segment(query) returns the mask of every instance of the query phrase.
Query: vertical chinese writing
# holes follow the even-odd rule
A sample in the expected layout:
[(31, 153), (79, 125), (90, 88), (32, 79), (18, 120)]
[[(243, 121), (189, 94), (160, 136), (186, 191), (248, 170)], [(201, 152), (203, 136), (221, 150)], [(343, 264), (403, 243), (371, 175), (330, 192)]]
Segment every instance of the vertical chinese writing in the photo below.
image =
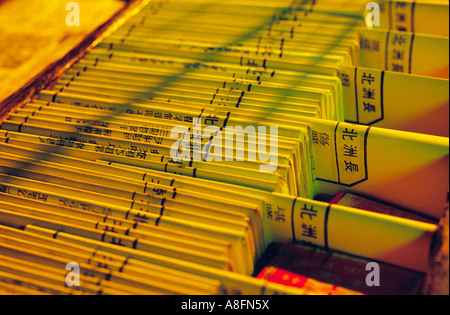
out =
[(330, 136), (326, 133), (324, 132), (312, 131), (312, 140), (314, 144), (316, 144), (324, 146), (329, 146), (330, 144)]
[(339, 123), (336, 127), (336, 142), (335, 146), (338, 169), (338, 183), (350, 187), (367, 180), (368, 176), (367, 169), (367, 138), (370, 127), (354, 124), (349, 124)]
[(376, 78), (372, 76), (372, 73), (368, 73), (364, 72), (361, 79), (361, 84), (363, 101), (364, 111), (367, 112), (376, 112), (376, 106), (374, 100), (375, 102), (377, 94), (376, 92), (376, 88), (373, 83), (375, 82)]
[(310, 239), (309, 240), (313, 239), (317, 239), (317, 227), (315, 221), (316, 216), (317, 218), (317, 212), (312, 205), (309, 208), (307, 204), (303, 204), (303, 207), (300, 212), (300, 216), (302, 220), (302, 222), (309, 221), (305, 223), (302, 223), (301, 228), (302, 228), (302, 232), (301, 236), (303, 237), (305, 242), (311, 242), (306, 240)]
[(411, 2), (399, 1), (392, 1), (389, 3), (390, 7), (390, 14), (391, 30), (402, 32), (409, 32), (414, 33), (414, 21), (415, 1)]
[(387, 34), (389, 35), (386, 59), (386, 70), (397, 72), (406, 73), (411, 73), (411, 56), (414, 40), (414, 34), (408, 33), (392, 32)]
[(352, 129), (347, 128), (343, 131), (342, 138), (344, 144), (342, 147), (344, 158), (345, 167), (344, 172), (351, 172), (351, 173), (360, 171), (357, 156), (357, 146), (354, 146), (353, 142), (357, 143), (358, 134)]

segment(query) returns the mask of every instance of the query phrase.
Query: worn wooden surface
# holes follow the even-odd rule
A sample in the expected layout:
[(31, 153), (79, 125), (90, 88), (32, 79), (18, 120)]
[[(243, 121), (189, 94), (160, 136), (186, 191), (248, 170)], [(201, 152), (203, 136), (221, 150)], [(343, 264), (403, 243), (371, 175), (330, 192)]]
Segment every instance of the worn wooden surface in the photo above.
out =
[(449, 208), (447, 204), (445, 215), (441, 221), (440, 226), (442, 230), (442, 242), (440, 247), (432, 262), (432, 269), (430, 273), (428, 281), (429, 281), (428, 285), (425, 290), (425, 294), (430, 295), (449, 295)]
[(10, 0), (0, 4), (0, 102), (17, 90), (42, 71), (50, 64), (60, 59), (76, 46), (89, 34), (109, 19), (124, 6), (125, 2), (117, 0), (79, 0), (75, 1), (80, 5), (80, 27), (70, 27), (66, 25), (66, 16), (70, 12), (66, 10), (66, 4), (72, 1), (64, 0), (41, 1), (37, 0)]

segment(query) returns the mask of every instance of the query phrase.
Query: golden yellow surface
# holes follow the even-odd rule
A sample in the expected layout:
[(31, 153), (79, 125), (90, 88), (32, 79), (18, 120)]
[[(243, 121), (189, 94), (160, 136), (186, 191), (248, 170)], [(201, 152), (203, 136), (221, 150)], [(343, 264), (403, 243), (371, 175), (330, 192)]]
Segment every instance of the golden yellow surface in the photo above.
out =
[(42, 71), (50, 64), (63, 57), (89, 34), (109, 19), (124, 6), (126, 2), (115, 0), (79, 0), (75, 1), (80, 5), (80, 27), (70, 27), (66, 25), (66, 17), (70, 12), (66, 10), (66, 5), (71, 1), (65, 0), (41, 1), (37, 0), (10, 0), (0, 5), (0, 102), (6, 98)]

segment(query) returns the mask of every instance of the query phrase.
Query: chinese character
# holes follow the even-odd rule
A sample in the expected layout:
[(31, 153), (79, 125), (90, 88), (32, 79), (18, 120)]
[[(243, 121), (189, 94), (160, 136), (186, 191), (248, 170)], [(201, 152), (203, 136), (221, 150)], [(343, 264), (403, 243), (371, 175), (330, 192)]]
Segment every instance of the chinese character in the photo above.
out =
[(5, 185), (0, 184), (0, 192), (5, 193), (9, 193), (10, 189), (10, 187)]
[(319, 139), (318, 132), (316, 131), (312, 131), (312, 140), (314, 144), (319, 144)]
[(393, 52), (393, 59), (396, 60), (404, 60), (404, 50), (394, 49)]
[(205, 124), (210, 125), (215, 125), (215, 121), (216, 123), (219, 119), (215, 116), (208, 115), (210, 116), (207, 116), (205, 120)]
[(379, 51), (379, 46), (380, 44), (378, 40), (372, 40), (372, 46), (373, 46), (372, 50), (375, 51)]
[(343, 137), (342, 135), (343, 140), (347, 140), (346, 137), (349, 137), (352, 142), (356, 136), (357, 138), (358, 136), (358, 135), (355, 131), (354, 133), (354, 129), (353, 129), (350, 131), (349, 132), (347, 127), (343, 132)]
[(139, 149), (139, 152), (136, 153), (136, 158), (139, 158), (144, 160), (146, 158), (148, 149)]
[(36, 200), (38, 195), (38, 193), (36, 192), (28, 192), (27, 196), (25, 196), (29, 199), (33, 199)]
[(370, 99), (375, 99), (375, 89), (371, 89), (363, 88), (363, 98)]
[(56, 143), (57, 146), (65, 146), (65, 140), (61, 139), (63, 138), (61, 136), (60, 138)]
[(125, 148), (124, 150), (119, 144), (119, 147), (117, 148), (115, 148), (116, 155), (119, 156), (124, 156), (125, 152)]
[(360, 43), (361, 50), (362, 49), (366, 49), (371, 50), (371, 44), (370, 40), (365, 38), (361, 38)]
[(405, 44), (406, 40), (404, 36), (400, 35), (395, 35), (393, 42), (394, 45), (399, 44), (400, 46), (404, 44)]
[(285, 209), (283, 208), (277, 207), (277, 210), (275, 212), (275, 221), (279, 223), (285, 223)]
[(407, 4), (406, 2), (396, 2), (395, 6), (396, 10), (397, 8), (404, 9), (406, 8)]
[(303, 232), (302, 231), (302, 236), (310, 238), (317, 239), (317, 228), (314, 226), (310, 225), (302, 224), (302, 228)]
[(137, 151), (137, 147), (135, 146), (131, 146), (130, 149), (127, 150), (125, 154), (126, 157), (135, 158), (135, 155)]
[(402, 13), (396, 13), (396, 18), (397, 22), (405, 22), (406, 20), (406, 15)]
[(317, 211), (313, 209), (313, 206), (310, 207), (310, 209), (308, 209), (306, 204), (304, 204), (303, 208), (300, 210), (302, 210), (300, 214), (302, 219), (304, 218), (304, 214), (305, 215), (309, 216), (310, 220), (317, 216)]
[(326, 133), (319, 133), (316, 131), (312, 131), (312, 140), (314, 144), (320, 144), (324, 146), (329, 146), (329, 144), (330, 136)]
[(50, 195), (46, 194), (39, 193), (38, 196), (38, 200), (40, 201), (47, 202), (48, 198), (48, 196)]
[(149, 133), (149, 128), (147, 127), (139, 127), (140, 132), (143, 133)]
[(403, 73), (404, 71), (404, 66), (396, 63), (393, 63), (392, 66), (392, 71), (394, 72), (398, 72)]
[(273, 220), (273, 215), (272, 206), (271, 204), (267, 204), (266, 207), (266, 211), (267, 217), (269, 220)]
[(319, 143), (324, 146), (329, 146), (329, 144), (330, 136), (326, 133), (320, 133), (319, 136)]
[(375, 78), (371, 76), (373, 75), (369, 73), (369, 76), (366, 75), (366, 73), (363, 73), (363, 76), (361, 80), (361, 82), (363, 85), (365, 81), (366, 82), (370, 85), (375, 81)]
[(349, 75), (345, 74), (341, 74), (341, 79), (343, 87), (344, 86), (349, 87), (351, 86), (350, 79)]
[(351, 162), (345, 161), (344, 161), (346, 165), (346, 167), (345, 171), (353, 173), (354, 172), (359, 172), (359, 167), (358, 165), (353, 163), (350, 161)]
[(110, 143), (109, 144), (107, 147), (106, 146), (104, 152), (108, 154), (114, 154), (115, 145), (114, 145)]
[(373, 105), (369, 103), (363, 102), (364, 106), (364, 111), (371, 112), (376, 112), (376, 108), (375, 105)]
[(353, 147), (353, 145), (349, 146), (348, 145), (344, 145), (344, 156), (353, 157), (357, 157), (357, 147)]

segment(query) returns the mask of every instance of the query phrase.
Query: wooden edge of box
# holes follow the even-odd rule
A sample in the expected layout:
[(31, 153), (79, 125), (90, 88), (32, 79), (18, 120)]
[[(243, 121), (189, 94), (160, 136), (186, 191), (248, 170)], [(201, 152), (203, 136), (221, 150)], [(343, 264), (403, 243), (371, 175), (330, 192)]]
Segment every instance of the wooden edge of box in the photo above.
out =
[(431, 254), (430, 271), (427, 276), (426, 282), (424, 285), (422, 292), (423, 295), (449, 295), (449, 203), (446, 204), (443, 216), (439, 224), (439, 230), (437, 231), (435, 247)]

